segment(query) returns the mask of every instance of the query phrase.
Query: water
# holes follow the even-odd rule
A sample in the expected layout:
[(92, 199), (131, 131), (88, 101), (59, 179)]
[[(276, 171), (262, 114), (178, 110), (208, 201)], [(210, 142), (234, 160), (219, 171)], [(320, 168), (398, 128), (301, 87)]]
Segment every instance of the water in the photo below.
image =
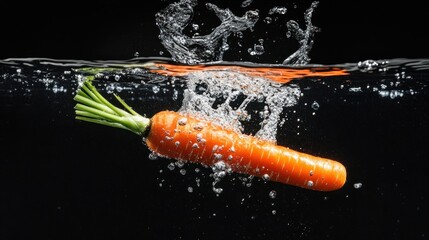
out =
[[(286, 94), (287, 101), (272, 106), (266, 98), (252, 100), (246, 105), (241, 104), (254, 96), (244, 87), (235, 103), (224, 104), (228, 96), (238, 90), (234, 85), (240, 83), (229, 74), (235, 74), (246, 81), (246, 74), (229, 71), (214, 71), (196, 72), (183, 76), (167, 76), (148, 70), (148, 62), (169, 62), (164, 58), (137, 58), (127, 61), (65, 61), (50, 59), (4, 59), (0, 65), (1, 77), (0, 90), (2, 119), (1, 126), (3, 206), (13, 206), (3, 210), (8, 218), (4, 225), (8, 230), (15, 224), (31, 225), (32, 233), (48, 231), (52, 237), (64, 234), (79, 236), (84, 234), (104, 236), (106, 228), (118, 228), (109, 233), (148, 236), (161, 235), (166, 237), (179, 236), (185, 238), (195, 233), (203, 240), (206, 236), (221, 236), (222, 230), (217, 227), (226, 222), (235, 222), (238, 228), (224, 230), (232, 237), (245, 236), (250, 239), (253, 235), (263, 238), (287, 234), (293, 239), (311, 239), (318, 236), (325, 239), (355, 236), (380, 236), (422, 238), (426, 233), (422, 220), (425, 207), (425, 167), (421, 164), (428, 158), (424, 140), (428, 133), (428, 59), (391, 59), (332, 65), (308, 65), (299, 67), (240, 63), (245, 68), (270, 67), (293, 70), (308, 70), (313, 73), (341, 68), (346, 74), (335, 76), (302, 76), (281, 84), (255, 77), (250, 78), (257, 87), (257, 95), (276, 96), (268, 93)], [(194, 164), (156, 157), (151, 161), (150, 152), (137, 136), (125, 131), (79, 122), (74, 119), (74, 93), (85, 77), (95, 75), (95, 86), (110, 99), (115, 92), (138, 112), (150, 116), (163, 109), (196, 112), (219, 119), (219, 115), (237, 120), (237, 113), (250, 112), (251, 118), (242, 118), (234, 124), (238, 131), (256, 135), (261, 132), (271, 132), (278, 144), (288, 146), (297, 150), (338, 160), (348, 168), (347, 184), (339, 191), (325, 193), (305, 190), (248, 176), (230, 173), (219, 165), (207, 168)], [(238, 62), (218, 62), (213, 65), (240, 66)], [(197, 233), (187, 227), (189, 222), (202, 230)], [(218, 102), (217, 107), (212, 109), (205, 105), (211, 101)], [(197, 90), (196, 84), (205, 81), (205, 88)], [(214, 91), (222, 80), (222, 91)], [(198, 106), (204, 106), (206, 111), (199, 111)], [(185, 97), (191, 93), (199, 97)], [(271, 110), (264, 115), (267, 105)], [(12, 214), (19, 210), (22, 214)]]
[[(20, 239), (37, 236), (47, 239), (109, 239), (113, 238), (142, 239), (425, 239), (428, 234), (425, 226), (427, 215), (425, 176), (428, 169), (424, 163), (429, 157), (426, 149), (429, 124), (429, 59), (392, 58), (333, 64), (312, 64), (309, 55), (320, 29), (312, 19), (313, 13), (318, 11), (318, 1), (305, 6), (293, 4), (271, 6), (264, 12), (254, 8), (254, 1), (240, 2), (241, 13), (211, 4), (199, 4), (192, 0), (184, 0), (168, 4), (154, 16), (154, 23), (160, 29), (159, 40), (164, 47), (159, 55), (164, 56), (169, 53), (171, 57), (140, 57), (138, 52), (133, 59), (89, 61), (40, 58), (13, 58), (0, 60), (0, 131), (1, 160), (0, 239)], [(164, 158), (148, 150), (141, 138), (127, 131), (75, 120), (73, 96), (87, 77), (94, 78), (94, 84), (101, 93), (118, 106), (112, 94), (117, 94), (137, 112), (147, 117), (166, 109), (200, 116), (240, 132), (258, 137), (302, 152), (334, 159), (344, 164), (348, 173), (346, 185), (333, 193), (313, 191), (270, 181), (269, 174), (260, 178), (232, 172), (226, 156), (210, 166), (206, 166)], [(287, 56), (272, 61), (281, 64), (246, 62), (241, 57), (235, 61), (224, 61), (225, 55), (232, 49), (253, 59), (269, 54), (267, 46), (277, 42), (268, 37), (252, 37), (255, 29), (262, 24), (262, 28), (287, 29), (283, 34), (296, 48)], [(203, 22), (206, 16), (195, 11), (200, 6), (217, 18), (217, 26)], [(305, 9), (295, 19), (283, 20), (296, 9)], [(254, 41), (250, 48), (244, 43)]]

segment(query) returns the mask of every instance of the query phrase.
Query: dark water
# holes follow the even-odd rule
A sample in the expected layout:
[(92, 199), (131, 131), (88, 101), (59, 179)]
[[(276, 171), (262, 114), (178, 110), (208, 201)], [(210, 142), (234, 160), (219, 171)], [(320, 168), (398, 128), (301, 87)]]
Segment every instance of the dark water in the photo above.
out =
[[(277, 143), (302, 151), (338, 160), (347, 167), (348, 178), (344, 188), (333, 192), (318, 192), (235, 174), (229, 175), (217, 184), (224, 189), (220, 195), (213, 192), (211, 170), (194, 164), (179, 164), (173, 160), (165, 159), (149, 160), (149, 151), (138, 136), (125, 131), (81, 122), (74, 119), (74, 93), (85, 75), (94, 74), (85, 67), (94, 67), (105, 70), (97, 74), (95, 83), (103, 94), (117, 93), (138, 112), (150, 116), (161, 110), (178, 110), (182, 106), (183, 94), (188, 79), (184, 77), (174, 78), (151, 73), (140, 65), (152, 59), (139, 58), (128, 61), (85, 62), (72, 60), (38, 59), (8, 59), (0, 62), (0, 131), (1, 160), (0, 165), (1, 190), (0, 205), (0, 239), (25, 239), (39, 237), (46, 239), (423, 239), (427, 238), (427, 197), (426, 176), (428, 168), (425, 163), (429, 158), (426, 139), (429, 133), (429, 59), (391, 59), (332, 65), (309, 65), (301, 68), (338, 67), (350, 73), (344, 76), (298, 78), (285, 85), (297, 87), (302, 92), (296, 103), (282, 109), (282, 121), (277, 130)], [(246, 124), (246, 131), (253, 132), (259, 125), (252, 121)]]

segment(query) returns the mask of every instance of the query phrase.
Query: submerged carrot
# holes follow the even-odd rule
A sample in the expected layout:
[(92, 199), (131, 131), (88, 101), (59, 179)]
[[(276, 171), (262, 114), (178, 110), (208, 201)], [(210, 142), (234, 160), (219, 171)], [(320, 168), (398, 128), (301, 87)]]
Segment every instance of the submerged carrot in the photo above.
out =
[(330, 191), (339, 189), (346, 183), (346, 169), (342, 164), (336, 161), (299, 152), (252, 136), (239, 133), (233, 130), (227, 129), (209, 121), (172, 111), (162, 111), (157, 113), (149, 119), (138, 114), (119, 97), (114, 95), (127, 111), (115, 107), (102, 96), (89, 81), (85, 81), (74, 99), (78, 102), (75, 107), (76, 111), (76, 119), (129, 130), (143, 137), (149, 149), (165, 157), (174, 159), (199, 163), (207, 166), (211, 166), (221, 160), (228, 164), (234, 172), (248, 174), (278, 182), (320, 191)]
[(257, 67), (221, 64), (207, 64), (187, 65), (176, 63), (171, 63), (160, 61), (156, 61), (152, 62), (144, 63), (144, 67), (148, 68), (151, 72), (168, 76), (185, 76), (193, 72), (204, 71), (231, 71), (240, 73), (254, 77), (262, 77), (278, 83), (286, 84), (295, 79), (307, 77), (339, 76), (350, 74), (346, 70), (338, 67), (314, 67), (310, 69), (306, 68), (294, 68), (282, 66), (259, 66)]

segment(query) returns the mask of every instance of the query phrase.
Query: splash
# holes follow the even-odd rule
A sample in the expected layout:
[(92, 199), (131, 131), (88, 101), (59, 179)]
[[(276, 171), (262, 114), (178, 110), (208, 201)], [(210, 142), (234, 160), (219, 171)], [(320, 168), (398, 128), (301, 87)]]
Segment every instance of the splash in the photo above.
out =
[(307, 9), (304, 15), (306, 26), (305, 30), (301, 29), (296, 21), (292, 20), (287, 22), (287, 26), (289, 30), (287, 34), (288, 36), (292, 36), (298, 41), (300, 45), (299, 49), (284, 60), (282, 64), (287, 64), (302, 65), (310, 63), (309, 53), (312, 48), (314, 42), (313, 38), (315, 33), (320, 31), (320, 29), (314, 26), (311, 20), (314, 10), (317, 6), (319, 2), (313, 2), (308, 10)]
[(181, 0), (180, 2), (171, 4), (156, 14), (156, 23), (160, 30), (159, 38), (164, 46), (170, 53), (174, 61), (183, 63), (192, 64), (203, 62), (216, 61), (222, 60), (224, 52), (229, 49), (227, 40), (231, 33), (236, 33), (244, 31), (253, 27), (258, 20), (259, 16), (257, 11), (248, 10), (242, 17), (238, 17), (232, 13), (229, 9), (219, 9), (216, 5), (209, 3), (205, 4), (208, 9), (215, 13), (221, 22), (221, 24), (213, 30), (210, 34), (202, 36), (196, 35), (190, 37), (183, 33), (184, 30), (191, 22), (193, 14), (193, 9), (197, 4), (197, 0)]
[[(172, 60), (181, 63), (190, 64), (194, 64), (206, 62), (222, 61), (224, 53), (229, 50), (228, 38), (233, 33), (242, 36), (244, 30), (252, 30), (259, 19), (259, 10), (249, 10), (241, 17), (236, 16), (233, 12), (228, 9), (222, 9), (211, 3), (206, 4), (207, 9), (215, 13), (221, 22), (210, 34), (201, 36), (198, 33), (192, 36), (188, 36), (183, 32), (190, 24), (195, 31), (199, 30), (198, 24), (191, 24), (197, 2), (196, 0), (183, 0), (171, 4), (156, 14), (156, 23), (160, 31), (159, 38), (163, 45), (172, 56)], [(284, 60), (282, 64), (297, 65), (307, 64), (310, 62), (309, 53), (313, 47), (315, 33), (321, 30), (312, 24), (311, 20), (314, 10), (317, 6), (319, 2), (315, 1), (311, 5), (304, 14), (305, 24), (305, 29), (301, 29), (297, 21), (293, 20), (289, 20), (286, 24), (288, 30), (286, 34), (287, 38), (293, 38), (298, 41), (299, 45), (298, 49)], [(246, 51), (252, 56), (258, 56), (265, 53), (263, 43), (265, 39), (259, 39), (259, 41)], [(279, 6), (275, 6), (268, 11), (268, 15), (278, 14), (284, 16), (287, 12), (286, 7)], [(241, 7), (248, 7), (252, 1), (244, 1)], [(271, 23), (271, 18), (267, 16), (264, 23)]]
[(297, 86), (291, 85), (285, 86), (278, 83), (267, 81), (267, 79), (260, 77), (253, 77), (238, 72), (224, 71), (197, 71), (190, 73), (187, 77), (187, 87), (184, 92), (184, 97), (181, 109), (179, 111), (206, 118), (213, 122), (216, 122), (225, 127), (234, 129), (238, 132), (244, 132), (248, 133), (244, 128), (244, 123), (249, 121), (258, 122), (261, 127), (255, 134), (256, 136), (276, 143), (276, 138), (277, 126), (281, 118), (281, 114), (284, 107), (292, 106), (296, 104), (299, 98), (301, 92)]

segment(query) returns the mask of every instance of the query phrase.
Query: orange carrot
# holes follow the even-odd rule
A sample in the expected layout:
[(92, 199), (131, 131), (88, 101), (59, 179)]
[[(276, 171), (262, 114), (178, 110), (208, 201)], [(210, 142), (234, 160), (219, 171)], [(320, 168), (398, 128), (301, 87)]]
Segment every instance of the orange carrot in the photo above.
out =
[(149, 119), (141, 116), (133, 110), (121, 99), (115, 95), (128, 112), (114, 106), (103, 97), (90, 82), (86, 81), (78, 91), (75, 97), (77, 119), (81, 120), (129, 130), (143, 137), (149, 149), (167, 158), (193, 162), (202, 164), (206, 166), (211, 166), (221, 160), (228, 164), (234, 172), (248, 174), (278, 182), (320, 191), (330, 191), (339, 189), (346, 183), (346, 168), (340, 163), (333, 160), (318, 157), (296, 151), (253, 136), (242, 134), (233, 130), (227, 129), (209, 121), (172, 111), (162, 111), (157, 113)]
[(306, 68), (296, 68), (281, 66), (272, 66), (274, 65), (258, 67), (218, 64), (208, 64), (186, 65), (175, 63), (171, 63), (160, 61), (154, 61), (143, 64), (151, 72), (168, 76), (185, 76), (193, 72), (204, 71), (228, 71), (237, 72), (254, 77), (262, 77), (278, 83), (285, 84), (295, 79), (306, 77), (340, 76), (349, 74), (346, 70), (338, 67), (333, 67), (329, 68), (325, 67), (314, 67), (310, 69)]

